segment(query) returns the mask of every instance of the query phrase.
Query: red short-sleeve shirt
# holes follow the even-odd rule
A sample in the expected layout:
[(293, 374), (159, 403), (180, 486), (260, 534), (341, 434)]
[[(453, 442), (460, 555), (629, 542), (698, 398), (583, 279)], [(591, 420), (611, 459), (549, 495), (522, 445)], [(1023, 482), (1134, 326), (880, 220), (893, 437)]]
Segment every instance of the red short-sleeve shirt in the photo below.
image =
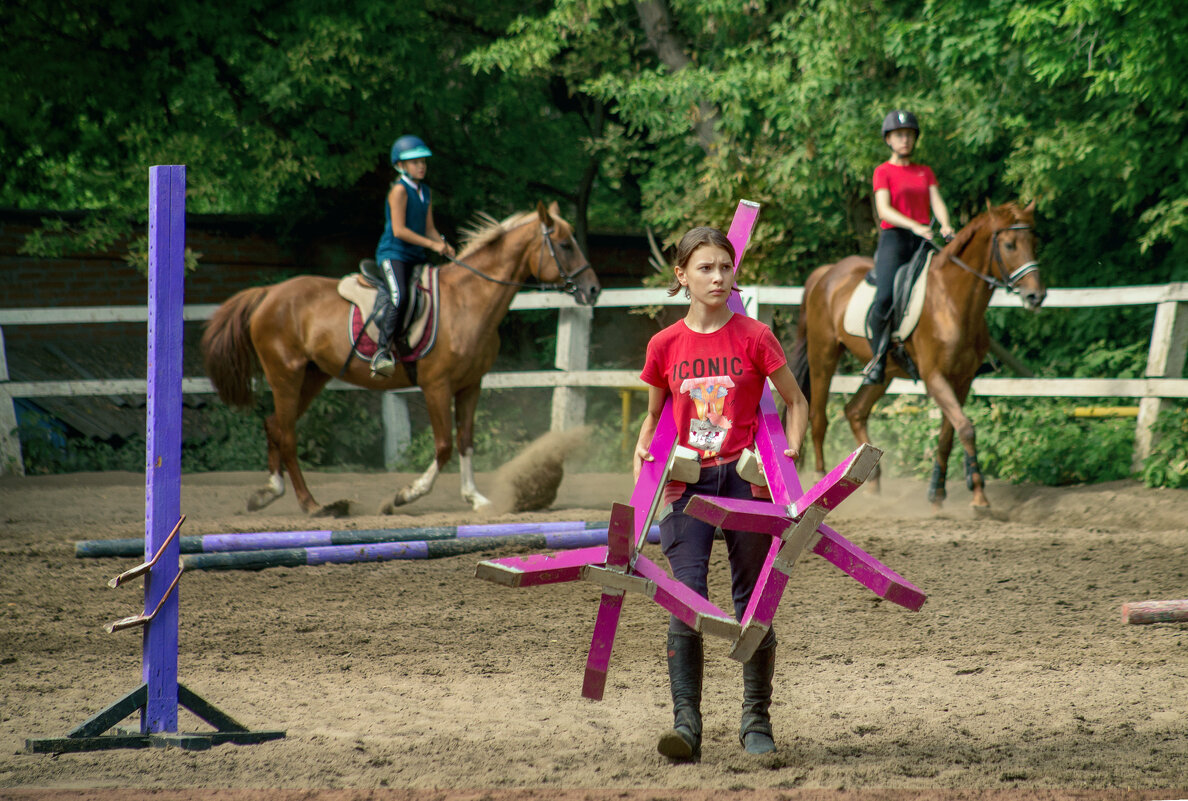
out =
[[(874, 169), (873, 186), (875, 192), (884, 189), (889, 191), (891, 207), (921, 224), (929, 224), (931, 217), (931, 209), (929, 188), (937, 183), (934, 173), (929, 167), (921, 164), (911, 164), (904, 166), (884, 162)], [(886, 230), (895, 226), (885, 221), (881, 221), (881, 227)]]
[(720, 330), (707, 334), (694, 333), (682, 320), (661, 331), (650, 340), (641, 379), (649, 385), (667, 389), (673, 397), (673, 410), (680, 444), (700, 451), (703, 458), (732, 457), (752, 445), (758, 423), (758, 408), (766, 378), (787, 362), (783, 350), (768, 326), (736, 312)]

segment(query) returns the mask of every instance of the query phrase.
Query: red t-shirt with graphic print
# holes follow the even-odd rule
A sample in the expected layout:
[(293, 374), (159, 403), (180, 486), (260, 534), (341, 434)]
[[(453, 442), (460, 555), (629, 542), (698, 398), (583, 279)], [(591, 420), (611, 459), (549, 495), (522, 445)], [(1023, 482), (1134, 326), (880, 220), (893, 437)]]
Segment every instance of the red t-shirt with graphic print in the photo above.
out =
[[(938, 184), (934, 174), (929, 167), (920, 164), (898, 165), (886, 161), (874, 169), (873, 186), (875, 192), (885, 188), (890, 194), (890, 205), (896, 210), (919, 223), (926, 225), (931, 221), (930, 186)], [(880, 221), (882, 229), (897, 227), (888, 222)]]
[(752, 444), (758, 424), (758, 408), (766, 378), (786, 363), (785, 353), (768, 326), (736, 312), (720, 330), (707, 334), (695, 333), (681, 320), (658, 333), (650, 340), (641, 379), (649, 385), (666, 389), (671, 393), (679, 443), (699, 451), (704, 458), (732, 458)]

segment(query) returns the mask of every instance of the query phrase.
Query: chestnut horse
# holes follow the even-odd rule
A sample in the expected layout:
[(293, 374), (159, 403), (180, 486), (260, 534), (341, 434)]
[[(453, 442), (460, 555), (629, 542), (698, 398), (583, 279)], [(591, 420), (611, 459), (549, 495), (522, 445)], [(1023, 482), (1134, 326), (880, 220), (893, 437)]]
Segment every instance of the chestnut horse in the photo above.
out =
[[(547, 209), (539, 202), (536, 211), (519, 214), (500, 222), (487, 218), (467, 234), (458, 260), (440, 269), (440, 315), (436, 345), (417, 365), (417, 382), (423, 393), (435, 439), (435, 459), (417, 480), (403, 489), (380, 511), (385, 514), (428, 493), (451, 454), (451, 403), (456, 423), (463, 499), (476, 509), (489, 503), (475, 488), (472, 460), (474, 419), (483, 375), (491, 368), (499, 348), (497, 329), (519, 287), (543, 288), (569, 292), (579, 304), (594, 305), (601, 285), (554, 203)], [(202, 342), (206, 370), (222, 401), (235, 407), (253, 405), (252, 375), (261, 369), (273, 393), (275, 412), (265, 420), (270, 481), (248, 499), (248, 510), (260, 509), (283, 495), (286, 468), (302, 510), (314, 516), (346, 514), (346, 500), (321, 507), (307, 488), (297, 457), (295, 423), (333, 375), (366, 389), (389, 390), (413, 385), (402, 366), (390, 377), (371, 377), (368, 361), (349, 357), (352, 345), (347, 333), (350, 304), (337, 293), (335, 278), (302, 275), (275, 285), (245, 289), (220, 305), (205, 329)], [(524, 284), (530, 275), (539, 283)]]
[[(1019, 294), (1025, 307), (1037, 311), (1047, 294), (1038, 271), (1035, 252), (1034, 201), (1024, 209), (1013, 203), (990, 208), (977, 216), (931, 259), (921, 319), (904, 344), (931, 396), (943, 413), (929, 493), (934, 509), (939, 510), (946, 496), (945, 479), (955, 431), (965, 452), (966, 479), (975, 509), (989, 507), (977, 458), (974, 426), (962, 409), (975, 376), (989, 348), (989, 335), (984, 315), (995, 287)], [(873, 356), (867, 339), (845, 333), (842, 320), (852, 293), (874, 264), (871, 258), (853, 256), (815, 269), (805, 284), (797, 337), (789, 363), (809, 401), (813, 445), (818, 473), (824, 471), (824, 442), (827, 424), (826, 408), (831, 380), (844, 348), (864, 363)], [(866, 422), (875, 403), (885, 394), (888, 385), (864, 385), (847, 401), (844, 412), (858, 443), (870, 443)], [(893, 359), (887, 359), (887, 378), (908, 375)], [(865, 483), (878, 492), (878, 468)]]

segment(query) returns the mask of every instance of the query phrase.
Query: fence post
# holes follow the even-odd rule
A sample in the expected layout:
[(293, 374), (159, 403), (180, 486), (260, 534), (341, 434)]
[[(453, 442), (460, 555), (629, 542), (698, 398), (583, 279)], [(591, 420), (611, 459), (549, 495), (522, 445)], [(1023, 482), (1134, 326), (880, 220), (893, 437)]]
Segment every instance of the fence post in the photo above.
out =
[[(559, 315), (555, 362), (555, 367), (564, 371), (583, 371), (588, 370), (590, 333), (593, 309), (585, 305), (559, 309)], [(553, 393), (551, 423), (551, 430), (560, 431), (585, 424), (586, 390), (580, 387), (555, 387)]]
[(411, 426), (407, 401), (404, 395), (389, 391), (382, 394), (382, 419), (384, 430), (384, 460), (386, 469), (390, 472), (398, 472), (401, 458), (411, 444)]
[(0, 475), (11, 473), (15, 475), (25, 475), (21, 452), (19, 435), (16, 430), (17, 422), (14, 400), (3, 387), (3, 383), (9, 380), (3, 331), (0, 326)]
[[(1178, 378), (1182, 374), (1188, 349), (1188, 302), (1164, 301), (1157, 305), (1145, 375), (1149, 378), (1171, 377)], [(1160, 412), (1169, 406), (1169, 400), (1157, 397), (1143, 397), (1140, 402), (1136, 427), (1135, 444), (1132, 461), (1132, 470), (1138, 471), (1154, 445), (1153, 427)]]

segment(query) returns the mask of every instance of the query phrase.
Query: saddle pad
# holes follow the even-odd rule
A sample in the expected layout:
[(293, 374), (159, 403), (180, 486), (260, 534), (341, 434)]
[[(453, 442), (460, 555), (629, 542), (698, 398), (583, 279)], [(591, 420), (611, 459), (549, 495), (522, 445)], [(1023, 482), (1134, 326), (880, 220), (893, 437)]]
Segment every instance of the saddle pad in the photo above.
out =
[[(353, 305), (348, 321), (348, 335), (351, 341), (356, 343), (356, 352), (360, 357), (369, 358), (376, 352), (379, 333), (375, 320), (371, 320), (363, 331), (363, 321), (371, 317), (378, 294), (378, 290), (359, 273), (344, 276), (337, 285), (338, 294)], [(407, 335), (411, 352), (401, 360), (412, 361), (421, 358), (431, 350), (436, 340), (439, 296), (438, 289), (438, 267), (427, 266), (417, 277), (415, 287), (416, 297), (413, 302), (419, 305), (418, 314), (410, 325)]]
[[(351, 341), (357, 336), (362, 325), (362, 321), (371, 315), (378, 293), (374, 287), (364, 283), (359, 274), (353, 273), (342, 278), (338, 284), (337, 288), (339, 295), (356, 307), (351, 317)], [(378, 328), (374, 320), (368, 324), (364, 334), (370, 341), (371, 354), (374, 354), (376, 344), (379, 334)], [(361, 351), (363, 342), (359, 342)]]
[[(846, 308), (843, 320), (843, 327), (846, 333), (859, 337), (867, 338), (866, 322), (875, 294), (875, 287), (863, 279), (858, 284), (851, 296)], [(913, 285), (906, 310), (899, 326), (893, 333), (892, 337), (905, 342), (917, 325), (922, 314), (926, 290), (927, 280), (931, 265), (931, 254), (929, 254), (929, 261)]]

